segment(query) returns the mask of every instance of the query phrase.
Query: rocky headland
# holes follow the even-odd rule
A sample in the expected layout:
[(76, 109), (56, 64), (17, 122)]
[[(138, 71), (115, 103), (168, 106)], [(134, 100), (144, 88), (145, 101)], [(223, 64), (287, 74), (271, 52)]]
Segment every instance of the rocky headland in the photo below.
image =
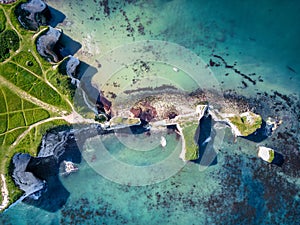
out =
[(20, 23), (25, 29), (34, 30), (34, 31), (38, 30), (41, 25), (47, 25), (51, 18), (51, 14), (49, 9), (47, 5), (44, 1), (40, 0), (31, 0), (31, 1), (19, 5), (16, 10), (15, 13)]
[(45, 58), (50, 62), (54, 62), (56, 63), (60, 61), (60, 56), (56, 53), (54, 49), (62, 34), (62, 30), (49, 26), (47, 32), (39, 37), (36, 44), (37, 48), (37, 50), (41, 56)]
[[(199, 146), (203, 145), (212, 140), (210, 136), (206, 138), (199, 144), (199, 129), (202, 121), (210, 116), (214, 123), (219, 123), (231, 129), (233, 136), (238, 137), (249, 138), (249, 140), (254, 137), (261, 140), (268, 138), (279, 125), (279, 121), (268, 119), (268, 123), (263, 120), (262, 116), (249, 110), (251, 106), (247, 104), (241, 104), (233, 98), (229, 101), (219, 97), (220, 93), (209, 90), (198, 90), (191, 93), (186, 93), (174, 88), (163, 92), (159, 88), (156, 90), (151, 90), (151, 92), (144, 90), (137, 94), (133, 95), (125, 101), (121, 100), (114, 102), (112, 109), (115, 116), (119, 116), (129, 118), (139, 118), (143, 124), (150, 125), (152, 131), (161, 127), (166, 127), (174, 125), (175, 131), (181, 135), (183, 143), (180, 158), (185, 161), (197, 160), (199, 157)], [(214, 129), (212, 126), (210, 129)]]
[(109, 133), (109, 131), (102, 130), (101, 126), (95, 125), (91, 125), (80, 129), (60, 128), (56, 128), (49, 131), (43, 136), (38, 155), (34, 157), (28, 154), (20, 153), (16, 154), (13, 159), (13, 165), (14, 169), (12, 175), (15, 183), (24, 193), (22, 200), (27, 197), (38, 198), (42, 192), (46, 190), (49, 178), (59, 176), (59, 169), (61, 164), (66, 160), (76, 163), (81, 163), (81, 154), (78, 146), (82, 145), (85, 139), (99, 135)]

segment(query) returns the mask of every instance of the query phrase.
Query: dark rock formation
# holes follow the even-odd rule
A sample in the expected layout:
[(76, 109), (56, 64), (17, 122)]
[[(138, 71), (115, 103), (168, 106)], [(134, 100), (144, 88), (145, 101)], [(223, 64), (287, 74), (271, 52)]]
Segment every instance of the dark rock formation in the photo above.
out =
[(144, 101), (139, 103), (135, 106), (130, 109), (130, 112), (137, 118), (139, 118), (144, 121), (149, 122), (154, 119), (157, 115), (157, 111), (156, 111), (155, 107), (151, 106), (149, 102), (148, 101)]
[(77, 80), (77, 69), (80, 63), (80, 60), (77, 58), (71, 55), (69, 55), (68, 58), (67, 58), (60, 63), (59, 68), (59, 70), (62, 74), (67, 75), (71, 78), (71, 83), (77, 87), (79, 87), (80, 82), (78, 78)]
[(16, 9), (15, 13), (18, 19), (21, 24), (25, 29), (34, 30), (38, 30), (39, 26), (43, 25), (47, 25), (50, 20), (51, 20), (51, 14), (49, 9), (47, 5), (44, 1), (40, 0), (31, 0), (31, 1), (19, 5)]
[[(49, 211), (55, 211), (62, 207), (69, 197), (69, 193), (61, 183), (59, 177), (59, 172), (60, 164), (65, 160), (70, 160), (75, 163), (81, 163), (81, 154), (78, 146), (82, 146), (86, 139), (86, 138), (96, 136), (96, 135), (108, 133), (108, 131), (102, 130), (100, 126), (92, 125), (81, 129), (71, 130), (67, 127), (61, 127), (51, 130), (43, 137), (39, 153), (37, 157), (33, 157), (28, 154), (17, 153), (13, 158), (13, 162), (14, 168), (12, 176), (14, 181), (25, 194), (19, 201), (24, 200), (28, 204), (35, 205)], [(29, 196), (34, 198), (29, 199), (27, 197)], [(38, 195), (40, 198), (36, 199)]]
[(60, 60), (60, 56), (54, 51), (55, 47), (61, 36), (62, 32), (61, 30), (54, 28), (49, 26), (49, 28), (47, 32), (39, 37), (36, 44), (37, 46), (37, 50), (41, 56), (47, 59), (48, 61), (53, 62), (59, 62)]
[(67, 63), (66, 68), (67, 75), (71, 77), (75, 77), (76, 75), (76, 71), (77, 67), (80, 63), (79, 59), (73, 56), (69, 56), (69, 59)]
[(25, 154), (19, 153), (15, 155), (14, 154), (13, 160), (14, 170), (12, 176), (14, 180), (14, 181), (19, 188), (25, 192), (25, 195), (29, 195), (28, 196), (45, 188), (45, 182), (38, 178), (34, 176), (33, 172), (28, 172), (26, 169), (28, 164), (32, 157), (28, 154)]
[(99, 94), (99, 95), (97, 99), (96, 104), (97, 109), (99, 114), (104, 113), (109, 119), (111, 116), (111, 109), (112, 103), (100, 93)]

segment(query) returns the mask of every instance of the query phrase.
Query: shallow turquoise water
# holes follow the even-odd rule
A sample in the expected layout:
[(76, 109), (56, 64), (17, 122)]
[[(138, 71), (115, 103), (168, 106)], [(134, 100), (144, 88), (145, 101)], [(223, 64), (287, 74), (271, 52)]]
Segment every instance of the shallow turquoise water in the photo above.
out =
[[(114, 167), (113, 163), (106, 168), (112, 175), (98, 173), (103, 171), (102, 152), (97, 149), (106, 149), (115, 160), (134, 166), (142, 166), (163, 162), (171, 155), (177, 153), (176, 147), (181, 144), (175, 135), (163, 132), (158, 135), (144, 136), (111, 135), (101, 139), (102, 146), (91, 140), (86, 143), (78, 172), (66, 177), (59, 177), (62, 184), (70, 195), (66, 195), (66, 203), (61, 205), (60, 198), (53, 198), (56, 211), (45, 210), (44, 202), (34, 207), (30, 202), (18, 204), (0, 215), (0, 223), (7, 224), (296, 224), (300, 220), (299, 141), (299, 105), (300, 69), (299, 56), (300, 44), (299, 40), (300, 32), (299, 16), (300, 6), (299, 1), (208, 1), (122, 1), (110, 3), (111, 14), (106, 17), (99, 3), (91, 0), (83, 1), (66, 1), (48, 1), (48, 4), (64, 13), (66, 17), (63, 23), (58, 25), (68, 35), (81, 43), (82, 47), (76, 55), (85, 62), (97, 68), (97, 60), (106, 55), (110, 51), (118, 47), (144, 40), (160, 40), (172, 42), (187, 48), (197, 55), (207, 63), (211, 60), (222, 65), (210, 68), (224, 90), (233, 89), (239, 94), (261, 97), (257, 93), (273, 94), (275, 90), (284, 94), (292, 94), (298, 98), (287, 109), (280, 108), (275, 114), (283, 120), (283, 124), (275, 135), (262, 143), (274, 147), (285, 155), (286, 161), (282, 168), (268, 165), (256, 157), (256, 143), (240, 138), (235, 144), (228, 129), (216, 161), (204, 171), (199, 172), (199, 164), (193, 163), (182, 164), (178, 157), (174, 157), (174, 161), (165, 163), (176, 172), (157, 183), (155, 179), (161, 179), (161, 174), (157, 170), (157, 177), (151, 177), (153, 181), (151, 185), (134, 186), (137, 179), (149, 180), (149, 176), (140, 177), (138, 172), (124, 175), (123, 167)], [(256, 74), (248, 76), (257, 81), (254, 85), (232, 69), (225, 67), (224, 62), (212, 54), (222, 57), (228, 65), (232, 65), (243, 74)], [(161, 135), (165, 136), (168, 142), (166, 149), (161, 149), (159, 143)], [(274, 115), (273, 111), (262, 111), (263, 118)], [(265, 101), (278, 102), (282, 100), (268, 96)], [(137, 31), (140, 23), (144, 28), (144, 33)], [(134, 29), (133, 33), (127, 30), (128, 26)], [(244, 87), (241, 81), (245, 81), (249, 87)], [(62, 193), (55, 193), (54, 183), (53, 197)], [(125, 68), (119, 74), (127, 73)]]

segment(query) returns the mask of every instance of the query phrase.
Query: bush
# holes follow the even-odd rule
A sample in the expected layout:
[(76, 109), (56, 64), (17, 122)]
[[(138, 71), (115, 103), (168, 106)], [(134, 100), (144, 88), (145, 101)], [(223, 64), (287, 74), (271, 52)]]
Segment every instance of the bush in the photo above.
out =
[(4, 61), (5, 59), (9, 58), (10, 54), (10, 51), (16, 51), (19, 47), (19, 38), (16, 32), (12, 30), (5, 30), (4, 32), (0, 34), (0, 61)]
[(16, 32), (12, 30), (8, 30), (4, 31), (1, 35), (1, 42), (6, 44), (7, 48), (8, 48), (13, 51), (16, 51), (19, 47), (19, 38)]
[(0, 33), (5, 30), (5, 28), (6, 18), (2, 9), (0, 9)]

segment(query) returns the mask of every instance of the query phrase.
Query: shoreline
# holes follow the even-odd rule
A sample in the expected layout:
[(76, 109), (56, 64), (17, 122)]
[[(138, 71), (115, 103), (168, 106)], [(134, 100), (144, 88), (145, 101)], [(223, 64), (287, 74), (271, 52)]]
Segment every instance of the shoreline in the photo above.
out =
[(2, 198), (2, 202), (0, 206), (0, 211), (4, 210), (8, 205), (9, 203), (9, 194), (6, 183), (5, 177), (2, 173), (1, 176), (1, 190)]

